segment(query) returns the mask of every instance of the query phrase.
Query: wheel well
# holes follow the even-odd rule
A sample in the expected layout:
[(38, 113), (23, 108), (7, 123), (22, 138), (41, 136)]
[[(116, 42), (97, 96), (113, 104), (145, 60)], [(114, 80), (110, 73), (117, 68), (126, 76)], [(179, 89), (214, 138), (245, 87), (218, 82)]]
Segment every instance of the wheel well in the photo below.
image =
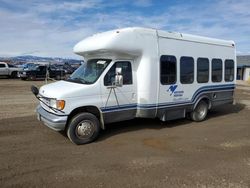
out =
[(79, 113), (86, 112), (90, 113), (96, 116), (100, 122), (101, 128), (104, 129), (104, 124), (102, 120), (102, 116), (98, 108), (94, 106), (83, 106), (85, 107), (80, 107), (73, 110), (69, 115), (67, 120), (67, 124), (66, 129), (68, 125), (70, 120), (71, 120), (71, 118), (75, 116), (75, 115)]
[(17, 71), (13, 71), (12, 73), (11, 71), (11, 76), (16, 76), (17, 75)]
[(203, 96), (205, 97), (200, 98), (195, 104), (193, 109), (195, 109), (197, 105), (200, 101), (202, 101), (206, 102), (207, 106), (208, 104), (208, 109), (211, 109), (211, 101), (207, 96)]

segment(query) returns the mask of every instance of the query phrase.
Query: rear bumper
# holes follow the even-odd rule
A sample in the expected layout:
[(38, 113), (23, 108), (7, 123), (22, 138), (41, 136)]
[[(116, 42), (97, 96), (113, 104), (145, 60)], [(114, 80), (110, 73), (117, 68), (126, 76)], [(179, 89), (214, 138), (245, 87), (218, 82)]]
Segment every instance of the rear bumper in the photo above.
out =
[(50, 113), (45, 110), (39, 105), (36, 110), (37, 114), (37, 118), (40, 122), (41, 121), (47, 126), (52, 129), (56, 131), (60, 131), (65, 129), (66, 124), (68, 116), (60, 116)]

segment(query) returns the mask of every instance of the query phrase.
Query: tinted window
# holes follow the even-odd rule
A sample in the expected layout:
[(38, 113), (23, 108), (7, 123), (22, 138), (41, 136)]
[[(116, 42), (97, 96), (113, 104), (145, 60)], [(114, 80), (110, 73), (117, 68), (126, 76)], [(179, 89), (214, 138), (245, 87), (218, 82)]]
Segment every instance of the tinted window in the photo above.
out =
[(5, 68), (5, 64), (0, 64), (0, 68)]
[(118, 61), (120, 62), (116, 62), (107, 73), (104, 78), (104, 84), (105, 86), (109, 86), (113, 84), (114, 84), (115, 78), (115, 74), (116, 68), (120, 68), (122, 69), (123, 81), (123, 85), (127, 85), (132, 84), (132, 72), (131, 63), (127, 61)]
[(200, 83), (207, 83), (209, 79), (209, 60), (206, 58), (198, 58), (197, 61), (197, 82)]
[(233, 81), (234, 79), (234, 61), (232, 60), (225, 60), (225, 81)]
[(10, 67), (16, 67), (14, 65), (10, 64), (7, 65)]
[(160, 59), (160, 76), (161, 82), (163, 85), (172, 84), (176, 83), (176, 60), (175, 56), (171, 56), (163, 55)]
[(222, 60), (220, 59), (212, 59), (212, 81), (215, 82), (221, 82), (222, 80)]
[(180, 62), (180, 82), (183, 84), (188, 84), (193, 83), (194, 79), (194, 59), (191, 57), (181, 57)]
[(39, 66), (37, 70), (41, 72), (46, 72), (47, 67), (45, 66)]

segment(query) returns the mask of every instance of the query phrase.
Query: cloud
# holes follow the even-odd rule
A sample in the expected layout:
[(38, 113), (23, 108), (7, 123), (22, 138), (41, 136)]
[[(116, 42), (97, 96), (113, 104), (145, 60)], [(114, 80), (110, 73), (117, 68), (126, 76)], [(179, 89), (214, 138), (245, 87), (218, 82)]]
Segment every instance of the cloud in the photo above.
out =
[(0, 0), (0, 25), (1, 23), (0, 38), (1, 43), (0, 50), (0, 55), (18, 55), (31, 52), (35, 55), (71, 57), (76, 57), (72, 51), (74, 44), (85, 37), (95, 33), (112, 29), (126, 27), (135, 26), (148, 27), (207, 36), (212, 37), (232, 40), (236, 41), (238, 51), (244, 53), (248, 53), (250, 40), (249, 36), (250, 30), (249, 19), (250, 21), (250, 13), (247, 8), (250, 7), (250, 1), (246, 0), (230, 1), (232, 0), (210, 1), (203, 1), (199, 3), (174, 3), (170, 4), (163, 1), (155, 3), (150, 0), (129, 1), (113, 0), (108, 1), (102, 0), (60, 1), (56, 0), (52, 1), (48, 0), (41, 1), (35, 0), (12, 1)]
[(152, 5), (152, 1), (150, 0), (136, 0), (134, 3), (134, 5), (141, 7), (147, 7)]
[(35, 5), (38, 11), (46, 13), (47, 12), (53, 12), (57, 11), (68, 12), (73, 11), (71, 12), (83, 11), (88, 9), (97, 8), (98, 8), (98, 5), (103, 1), (99, 0), (84, 0), (76, 2), (72, 1), (68, 1), (64, 2), (60, 1), (55, 3), (56, 2), (51, 2), (40, 4), (42, 3), (38, 3)]

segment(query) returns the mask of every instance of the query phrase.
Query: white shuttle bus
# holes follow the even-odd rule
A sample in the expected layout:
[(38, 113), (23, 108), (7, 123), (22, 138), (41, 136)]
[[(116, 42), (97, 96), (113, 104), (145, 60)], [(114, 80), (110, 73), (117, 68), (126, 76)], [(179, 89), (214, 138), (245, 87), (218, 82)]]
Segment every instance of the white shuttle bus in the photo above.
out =
[(67, 80), (48, 84), (43, 86), (39, 89), (32, 85), (32, 91), (40, 101), (37, 111), (38, 119), (51, 128), (57, 131), (65, 130), (70, 140), (76, 144), (83, 144), (95, 141), (101, 129), (106, 128), (104, 124), (137, 118), (158, 118), (163, 121), (189, 117), (194, 121), (201, 121), (206, 118), (208, 110), (219, 105), (232, 103), (236, 79), (236, 52), (234, 42), (179, 33), (169, 32), (154, 29), (140, 28), (125, 28), (96, 34), (81, 41), (73, 48), (75, 53), (84, 57), (85, 63), (78, 68)]

